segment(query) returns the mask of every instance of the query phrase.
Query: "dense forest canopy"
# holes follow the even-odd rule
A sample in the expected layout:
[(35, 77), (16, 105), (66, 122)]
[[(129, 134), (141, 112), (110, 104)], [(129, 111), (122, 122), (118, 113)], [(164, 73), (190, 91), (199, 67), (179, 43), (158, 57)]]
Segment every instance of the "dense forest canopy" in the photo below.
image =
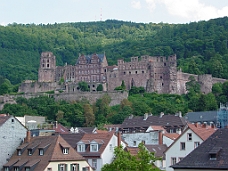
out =
[(89, 22), (67, 23), (40, 25), (30, 24), (19, 24), (15, 23), (4, 26), (0, 26), (0, 75), (7, 79), (13, 84), (17, 84), (27, 79), (37, 79), (39, 63), (39, 58), (42, 51), (52, 51), (57, 58), (57, 65), (62, 65), (66, 63), (74, 65), (80, 53), (86, 54), (99, 53), (105, 53), (108, 59), (109, 65), (116, 64), (118, 58), (123, 58), (128, 61), (132, 56), (149, 55), (170, 56), (168, 55), (177, 54), (178, 62), (178, 66), (182, 71), (194, 74), (211, 74), (216, 77), (228, 78), (228, 22), (228, 18), (224, 17), (207, 21), (194, 22), (186, 24), (147, 23), (149, 24), (128, 22), (114, 20), (110, 20), (94, 22)]

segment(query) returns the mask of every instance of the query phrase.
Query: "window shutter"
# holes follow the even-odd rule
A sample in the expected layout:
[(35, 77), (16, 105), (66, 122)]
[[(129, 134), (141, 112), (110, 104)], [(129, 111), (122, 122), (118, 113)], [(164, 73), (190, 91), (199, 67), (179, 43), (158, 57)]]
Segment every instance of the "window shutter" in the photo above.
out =
[(60, 171), (60, 164), (58, 164), (58, 171)]
[(77, 171), (79, 171), (79, 164), (77, 164)]
[(73, 164), (70, 164), (70, 171), (74, 170), (73, 169)]
[(67, 171), (67, 164), (65, 164), (65, 171)]

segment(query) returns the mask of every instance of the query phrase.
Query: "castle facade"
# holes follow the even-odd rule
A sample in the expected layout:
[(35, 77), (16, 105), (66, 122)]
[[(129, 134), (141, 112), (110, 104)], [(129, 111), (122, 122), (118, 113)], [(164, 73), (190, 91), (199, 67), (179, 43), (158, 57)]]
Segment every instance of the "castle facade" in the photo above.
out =
[(214, 78), (210, 75), (195, 75), (181, 72), (177, 70), (177, 62), (176, 55), (166, 57), (162, 56), (149, 56), (147, 55), (139, 57), (131, 57), (131, 62), (126, 62), (121, 59), (118, 60), (117, 65), (109, 66), (105, 54), (79, 55), (75, 65), (56, 66), (56, 58), (52, 52), (42, 52), (40, 59), (40, 65), (39, 69), (38, 82), (25, 82), (19, 87), (19, 92), (30, 92), (35, 93), (61, 89), (68, 93), (79, 92), (78, 82), (84, 81), (88, 83), (88, 88), (92, 91), (96, 91), (99, 84), (103, 86), (103, 91), (112, 92), (117, 87), (121, 85), (123, 80), (127, 89), (130, 90), (132, 86), (140, 87), (144, 87), (147, 92), (152, 92), (174, 94), (182, 94), (186, 93), (186, 88), (185, 84), (189, 81), (189, 77), (192, 76), (201, 84), (201, 90), (204, 94), (211, 92), (212, 86), (214, 83), (227, 81), (224, 79)]

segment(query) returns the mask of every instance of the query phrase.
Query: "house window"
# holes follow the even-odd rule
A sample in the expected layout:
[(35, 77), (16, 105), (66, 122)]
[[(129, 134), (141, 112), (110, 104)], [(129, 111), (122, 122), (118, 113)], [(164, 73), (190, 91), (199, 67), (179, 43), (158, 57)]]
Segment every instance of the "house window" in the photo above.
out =
[(79, 145), (77, 145), (77, 151), (80, 152), (85, 152), (85, 145), (83, 144)]
[(79, 164), (71, 164), (71, 171), (79, 171)]
[(65, 164), (60, 164), (58, 165), (59, 169), (57, 170), (62, 171), (67, 171), (67, 165)]
[(14, 171), (19, 171), (19, 167), (14, 167)]
[(11, 122), (14, 123), (14, 119), (11, 119)]
[(187, 139), (188, 141), (192, 141), (192, 133), (188, 133), (187, 135)]
[(17, 155), (20, 156), (22, 153), (21, 149), (18, 149), (17, 151)]
[(32, 155), (32, 149), (28, 149), (28, 155)]
[(40, 156), (44, 155), (44, 150), (43, 149), (39, 149), (39, 154)]
[(30, 171), (30, 167), (25, 167), (25, 171)]
[(180, 145), (180, 150), (185, 150), (185, 142), (181, 142)]
[(4, 171), (9, 171), (9, 167), (4, 167)]
[(179, 157), (179, 161), (183, 160), (183, 157)]
[(136, 146), (136, 141), (133, 141), (133, 146)]
[(92, 159), (92, 168), (93, 166), (96, 170), (97, 166), (97, 159)]
[(113, 147), (112, 149), (112, 144), (109, 145), (110, 151), (112, 151)]
[(69, 148), (63, 148), (63, 154), (69, 154)]
[(90, 147), (90, 151), (93, 152), (97, 152), (98, 150), (98, 145), (96, 144), (91, 144)]
[(82, 171), (89, 171), (89, 167), (84, 167), (83, 166)]
[(176, 164), (176, 157), (171, 157), (171, 165), (172, 165)]
[(217, 158), (216, 154), (210, 154), (210, 160), (216, 160)]
[(194, 142), (194, 148), (197, 148), (200, 144), (200, 142)]

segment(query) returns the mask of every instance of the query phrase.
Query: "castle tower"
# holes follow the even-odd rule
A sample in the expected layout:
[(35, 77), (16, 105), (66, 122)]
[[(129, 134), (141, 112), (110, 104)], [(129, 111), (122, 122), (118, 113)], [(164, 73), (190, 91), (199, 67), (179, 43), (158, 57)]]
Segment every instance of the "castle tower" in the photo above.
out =
[(42, 52), (40, 59), (40, 65), (39, 69), (38, 82), (54, 82), (55, 80), (55, 76), (56, 62), (56, 58), (53, 54), (52, 52)]

